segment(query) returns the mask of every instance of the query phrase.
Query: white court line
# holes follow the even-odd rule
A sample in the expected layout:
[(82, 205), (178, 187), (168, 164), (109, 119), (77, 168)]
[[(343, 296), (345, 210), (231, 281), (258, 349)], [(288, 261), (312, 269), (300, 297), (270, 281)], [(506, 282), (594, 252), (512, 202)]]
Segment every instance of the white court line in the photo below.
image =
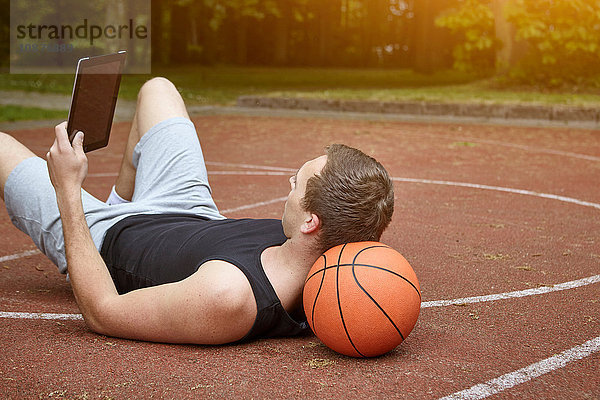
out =
[[(267, 172), (253, 171), (208, 171), (209, 175), (281, 175), (286, 176), (297, 171), (296, 169), (288, 168), (284, 167), (266, 166), (238, 163), (230, 163), (210, 161), (206, 161), (205, 164), (207, 165), (231, 167), (265, 170)], [(91, 173), (86, 176), (91, 178), (110, 177), (114, 177), (118, 176), (118, 172), (109, 172), (105, 173)]]
[(545, 153), (549, 154), (569, 157), (582, 159), (592, 161), (600, 161), (600, 157), (592, 156), (578, 153), (542, 148), (538, 148), (530, 146), (503, 142), (498, 141), (488, 140), (473, 138), (464, 137), (457, 139), (467, 142), (478, 142), (480, 143), (497, 145), (506, 147), (510, 147), (528, 151), (533, 152)]
[(46, 313), (36, 313), (14, 312), (0, 312), (0, 318), (23, 319), (28, 319), (51, 320), (83, 320), (82, 314), (68, 314)]
[(600, 161), (600, 157), (579, 153), (537, 147), (520, 144), (492, 140), (488, 140), (474, 137), (438, 135), (433, 134), (413, 133), (405, 133), (402, 135), (406, 136), (411, 135), (411, 136), (426, 137), (432, 138), (437, 140), (442, 139), (446, 139), (450, 141), (472, 142), (482, 144), (488, 144), (518, 149), (536, 153), (541, 153), (576, 158), (591, 161)]
[(538, 362), (486, 382), (441, 398), (438, 400), (477, 400), (485, 398), (531, 380), (545, 374), (564, 367), (570, 363), (587, 357), (600, 350), (600, 336), (584, 343)]
[(237, 167), (244, 168), (255, 169), (275, 171), (283, 171), (295, 173), (298, 170), (296, 169), (281, 167), (269, 166), (265, 166), (249, 164), (235, 163), (231, 163), (211, 161), (206, 161), (205, 163), (206, 165), (223, 166)]
[[(270, 176), (268, 175), (277, 176), (288, 176), (295, 171), (259, 171), (223, 171), (217, 170), (215, 171), (209, 170), (207, 175), (257, 175)], [(110, 177), (114, 177), (118, 176), (118, 173), (91, 173), (86, 177), (93, 178)]]
[(487, 295), (462, 298), (447, 300), (428, 301), (421, 304), (421, 308), (439, 307), (453, 305), (459, 305), (501, 300), (524, 297), (554, 292), (571, 289), (584, 286), (591, 284), (600, 282), (600, 275), (596, 275), (581, 279), (550, 286), (546, 286), (518, 291), (509, 292)]
[(397, 181), (413, 183), (421, 183), (441, 185), (463, 187), (512, 193), (532, 196), (556, 200), (569, 203), (600, 209), (600, 204), (591, 202), (584, 201), (569, 197), (551, 194), (536, 192), (528, 190), (508, 188), (504, 187), (486, 185), (470, 183), (438, 180), (421, 179), (407, 178), (393, 177), (392, 180)]
[(287, 200), (287, 197), (281, 197), (270, 200), (259, 202), (247, 205), (237, 207), (223, 210), (219, 210), (222, 214), (231, 213), (238, 211), (249, 209), (257, 207), (271, 204), (279, 202), (283, 202)]
[(41, 253), (39, 250), (35, 249), (34, 250), (30, 250), (15, 254), (6, 256), (0, 257), (0, 262), (3, 262), (17, 259), (27, 257), (32, 255)]
[(250, 175), (277, 176), (290, 176), (290, 172), (278, 171), (209, 171), (208, 174), (211, 175)]

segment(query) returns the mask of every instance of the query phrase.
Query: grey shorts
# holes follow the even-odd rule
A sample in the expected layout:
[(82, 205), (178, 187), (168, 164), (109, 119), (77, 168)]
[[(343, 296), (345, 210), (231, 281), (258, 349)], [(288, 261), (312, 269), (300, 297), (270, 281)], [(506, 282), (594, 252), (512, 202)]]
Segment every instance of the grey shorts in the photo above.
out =
[[(185, 118), (178, 117), (163, 121), (151, 128), (142, 138), (134, 149), (133, 162), (136, 171), (135, 188), (132, 202), (109, 206), (82, 189), (82, 198), (85, 215), (95, 245), (99, 250), (107, 230), (118, 221), (129, 216), (139, 214), (188, 213), (212, 219), (223, 219), (212, 198), (202, 151), (193, 123)], [(36, 156), (21, 162), (9, 175), (4, 190), (6, 208), (13, 224), (22, 231), (29, 235), (40, 250), (57, 265), (61, 273), (66, 273), (67, 269), (61, 220), (54, 189), (50, 181), (46, 161)]]

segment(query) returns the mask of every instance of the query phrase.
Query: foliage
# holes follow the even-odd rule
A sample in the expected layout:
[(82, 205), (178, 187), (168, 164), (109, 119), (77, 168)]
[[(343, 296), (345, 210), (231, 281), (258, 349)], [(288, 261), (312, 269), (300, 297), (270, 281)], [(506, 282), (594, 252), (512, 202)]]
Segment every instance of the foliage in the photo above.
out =
[[(228, 14), (237, 18), (242, 17), (246, 17), (257, 20), (262, 20), (268, 15), (280, 17), (280, 11), (277, 4), (274, 0), (268, 0), (264, 1), (254, 0), (204, 0), (204, 4), (208, 9), (212, 9), (213, 13), (209, 23), (211, 28), (216, 31), (223, 23)], [(192, 6), (195, 3), (191, 2)]]
[(516, 27), (516, 40), (525, 41), (528, 46), (527, 53), (512, 74), (513, 78), (529, 83), (541, 83), (547, 86), (558, 86), (564, 84), (579, 84), (589, 82), (593, 77), (597, 77), (600, 70), (600, 0), (513, 0), (506, 8), (507, 19)]
[(481, 0), (465, 0), (459, 8), (450, 9), (437, 18), (435, 22), (437, 26), (447, 28), (453, 33), (461, 36), (462, 40), (457, 43), (453, 49), (454, 65), (458, 70), (474, 72), (480, 74), (486, 74), (494, 70), (494, 54), (500, 44), (499, 40), (495, 37), (493, 13), (489, 6), (489, 1)]
[(52, 120), (66, 119), (67, 113), (62, 110), (51, 110), (34, 107), (25, 107), (10, 105), (6, 105), (0, 108), (0, 122), (12, 122), (22, 120), (35, 120), (54, 119)]

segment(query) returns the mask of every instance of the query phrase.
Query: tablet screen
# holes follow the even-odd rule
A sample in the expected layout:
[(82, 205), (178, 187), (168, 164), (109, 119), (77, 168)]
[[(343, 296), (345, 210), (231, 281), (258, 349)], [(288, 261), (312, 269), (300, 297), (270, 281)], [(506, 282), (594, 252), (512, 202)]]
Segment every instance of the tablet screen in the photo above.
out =
[(124, 61), (125, 53), (119, 53), (110, 55), (80, 59), (78, 65), (67, 129), (71, 142), (77, 131), (83, 131), (85, 135), (84, 140), (84, 151), (88, 152), (106, 146), (108, 142), (121, 79), (121, 72)]

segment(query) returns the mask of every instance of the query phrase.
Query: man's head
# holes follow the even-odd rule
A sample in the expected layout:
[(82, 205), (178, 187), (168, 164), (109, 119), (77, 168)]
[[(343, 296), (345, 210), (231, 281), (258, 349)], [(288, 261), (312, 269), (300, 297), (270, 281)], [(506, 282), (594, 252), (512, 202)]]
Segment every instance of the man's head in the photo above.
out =
[(328, 158), (324, 155), (307, 162), (289, 179), (290, 185), (290, 190), (283, 214), (282, 222), (285, 235), (289, 238), (293, 238), (295, 234), (317, 234), (321, 224), (318, 216), (312, 214), (305, 209), (302, 204), (305, 193), (308, 180), (321, 172)]
[(327, 148), (327, 154), (305, 164), (290, 181), (296, 180), (295, 194), (293, 184), (285, 211), (293, 211), (297, 196), (301, 196), (298, 203), (300, 209), (297, 214), (303, 221), (298, 220), (294, 223), (307, 223), (304, 233), (316, 233), (317, 249), (321, 252), (341, 243), (371, 240), (378, 241), (384, 230), (390, 223), (394, 207), (394, 195), (392, 182), (387, 172), (379, 162), (356, 149), (335, 143)]

